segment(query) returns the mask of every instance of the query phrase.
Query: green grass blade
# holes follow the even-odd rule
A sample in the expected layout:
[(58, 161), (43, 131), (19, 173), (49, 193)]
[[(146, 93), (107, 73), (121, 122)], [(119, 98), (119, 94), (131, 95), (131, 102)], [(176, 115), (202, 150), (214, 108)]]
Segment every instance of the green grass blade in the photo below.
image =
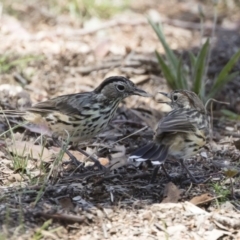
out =
[(176, 89), (176, 82), (171, 70), (171, 68), (166, 64), (164, 60), (161, 56), (157, 51), (155, 51), (158, 61), (164, 76), (165, 77), (168, 84), (172, 89)]
[(194, 71), (196, 63), (197, 58), (196, 57), (192, 52), (187, 53), (189, 54), (190, 64), (190, 70), (188, 75), (187, 76), (191, 79), (189, 80), (193, 82), (194, 78)]
[(200, 94), (202, 92), (202, 88), (204, 83), (203, 81), (203, 77), (205, 72), (206, 66), (206, 62), (209, 46), (209, 38), (204, 44), (199, 53), (196, 60), (194, 72), (193, 86), (193, 90), (196, 94)]
[(177, 72), (177, 78), (176, 81), (177, 79), (176, 84), (177, 89), (183, 89), (182, 82), (183, 82), (182, 71), (182, 61), (181, 59), (178, 63)]
[(240, 115), (237, 114), (231, 111), (226, 109), (222, 109), (221, 112), (222, 114), (230, 119), (234, 120), (238, 120), (239, 122), (240, 118)]
[(176, 70), (178, 65), (178, 60), (176, 56), (172, 50), (170, 48), (166, 41), (162, 28), (163, 27), (159, 24), (154, 23), (151, 19), (148, 18), (148, 20), (150, 24), (154, 30), (163, 46), (166, 54), (167, 60), (168, 58), (169, 63), (173, 68), (173, 70)]
[(213, 87), (214, 89), (217, 88), (219, 89), (220, 88), (218, 87), (223, 85), (222, 82), (226, 82), (225, 77), (226, 79), (226, 77), (232, 69), (238, 60), (240, 56), (240, 49), (239, 51), (235, 53), (224, 67), (219, 74), (214, 83)]
[(189, 55), (191, 67), (193, 70), (195, 67), (196, 61), (197, 59), (195, 55), (191, 52), (189, 52)]
[(177, 74), (176, 81), (176, 85), (178, 89), (188, 89), (187, 82), (185, 75), (185, 72), (183, 68), (182, 61), (181, 59), (178, 64)]
[(238, 76), (239, 74), (239, 72), (236, 72), (226, 75), (224, 79), (221, 79), (221, 80), (218, 84), (214, 84), (209, 92), (208, 97), (207, 95), (208, 100), (209, 98), (213, 98), (220, 90), (226, 83), (232, 80)]

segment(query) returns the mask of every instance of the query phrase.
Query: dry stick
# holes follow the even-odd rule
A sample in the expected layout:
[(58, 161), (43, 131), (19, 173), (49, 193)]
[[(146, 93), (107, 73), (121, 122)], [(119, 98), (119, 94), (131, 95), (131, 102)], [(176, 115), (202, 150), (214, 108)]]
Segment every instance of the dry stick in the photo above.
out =
[(36, 215), (39, 216), (50, 219), (61, 221), (65, 221), (77, 223), (81, 223), (86, 219), (85, 216), (68, 215), (66, 214), (50, 214), (42, 212), (37, 212)]
[(196, 204), (194, 205), (198, 205), (197, 206), (211, 201), (216, 199), (224, 197), (221, 195), (214, 197), (208, 199), (201, 202), (199, 202)]
[[(111, 144), (113, 145), (123, 140), (128, 138), (133, 135), (135, 135), (135, 134), (140, 132), (143, 131), (149, 127), (147, 126), (144, 127), (130, 134), (125, 137), (122, 138), (117, 141), (116, 141), (113, 143)], [(115, 162), (117, 163), (114, 163), (107, 168), (110, 168), (119, 162)]]
[[(123, 140), (128, 138), (133, 135), (142, 131), (143, 131), (149, 127), (147, 126), (144, 127), (129, 135), (121, 139), (120, 139), (112, 144), (113, 145)], [(109, 166), (109, 168), (116, 164), (115, 162), (114, 164)], [(90, 155), (88, 156), (91, 156), (97, 152), (95, 152)], [(74, 170), (72, 174), (75, 172)]]
[(187, 191), (186, 190), (186, 195), (189, 193), (193, 185), (192, 182), (191, 182), (189, 187)]
[(230, 176), (231, 189), (231, 196), (234, 200), (235, 195), (234, 197), (234, 188), (232, 178)]
[(228, 135), (226, 136), (231, 136), (235, 138), (240, 138), (240, 134), (236, 133), (228, 132), (224, 132), (224, 134)]
[(211, 114), (211, 118), (210, 121), (211, 119), (210, 130), (210, 142), (212, 142), (213, 138), (213, 130), (212, 132), (213, 126), (213, 108), (212, 110), (213, 105), (212, 107), (213, 102), (215, 102), (228, 105), (231, 103), (227, 102), (219, 101), (213, 98), (209, 98), (211, 99), (208, 99), (205, 105), (205, 110), (206, 110), (209, 103), (211, 102), (211, 111), (210, 109)]
[[(212, 43), (210, 40), (209, 47), (210, 45), (209, 50), (206, 57), (204, 73), (203, 74), (203, 78), (201, 78), (205, 81), (204, 84), (205, 86), (206, 84), (206, 79), (209, 66), (209, 64), (212, 52)], [(214, 18), (212, 30), (211, 37), (210, 39), (212, 40), (214, 36), (216, 27), (217, 15), (217, 10), (215, 5), (214, 8)], [(204, 85), (204, 97), (206, 96), (206, 90)], [(201, 89), (201, 92), (203, 92), (203, 89)]]
[(130, 134), (125, 137), (122, 137), (124, 138), (117, 140), (119, 141), (117, 141), (112, 144), (115, 144), (119, 142), (132, 136), (136, 134), (137, 133), (141, 132), (148, 128), (148, 126), (146, 126)]
[[(100, 26), (90, 29), (83, 29), (65, 32), (66, 33), (60, 32), (56, 33), (56, 35), (64, 35), (69, 37), (70, 36), (81, 36), (86, 35), (93, 34), (101, 30), (109, 29), (110, 28), (122, 26), (127, 25), (135, 26), (140, 25), (147, 25), (148, 21), (144, 18), (145, 19), (130, 20), (132, 21), (126, 20), (112, 20), (104, 23)], [(179, 19), (171, 19), (164, 17), (161, 18), (161, 23), (163, 23), (177, 27), (186, 29), (195, 30), (201, 30), (201, 24), (178, 20)], [(205, 24), (205, 30), (209, 30), (214, 28), (219, 30), (224, 30), (224, 28), (220, 26), (216, 26), (214, 27), (213, 24)], [(157, 20), (156, 23), (158, 22)]]

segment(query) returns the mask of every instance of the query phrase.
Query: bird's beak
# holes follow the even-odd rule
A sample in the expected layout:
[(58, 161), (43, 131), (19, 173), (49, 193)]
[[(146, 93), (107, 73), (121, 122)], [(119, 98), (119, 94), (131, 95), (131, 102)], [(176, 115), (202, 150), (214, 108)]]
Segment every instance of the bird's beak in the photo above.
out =
[(143, 90), (139, 88), (135, 88), (134, 92), (133, 90), (133, 95), (137, 95), (145, 97), (151, 97), (152, 95)]
[[(169, 93), (161, 92), (157, 92), (159, 93), (170, 99), (171, 99), (171, 95)], [(158, 103), (162, 103), (166, 104), (171, 105), (172, 102), (170, 101), (171, 102), (167, 101), (169, 102), (164, 101), (160, 101), (162, 100), (158, 101)]]

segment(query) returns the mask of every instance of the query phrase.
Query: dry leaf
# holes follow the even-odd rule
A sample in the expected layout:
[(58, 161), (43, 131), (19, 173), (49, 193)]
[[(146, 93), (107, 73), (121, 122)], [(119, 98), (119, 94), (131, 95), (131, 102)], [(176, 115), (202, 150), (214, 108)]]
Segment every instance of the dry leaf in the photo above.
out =
[(239, 173), (239, 171), (236, 167), (235, 169), (233, 165), (232, 167), (226, 168), (224, 168), (222, 169), (225, 176), (229, 178), (231, 178), (235, 176)]
[(239, 139), (235, 141), (234, 140), (234, 144), (237, 149), (240, 150), (240, 139)]
[(217, 213), (214, 213), (212, 217), (212, 218), (220, 223), (225, 226), (227, 226), (231, 228), (235, 228), (234, 229), (240, 228), (240, 222), (239, 215), (236, 214), (236, 216), (233, 215), (230, 219), (230, 217), (223, 216)]
[(100, 158), (98, 159), (101, 164), (101, 165), (106, 166), (108, 163), (109, 165), (109, 159), (107, 158)]
[(235, 166), (231, 163), (231, 159), (225, 159), (224, 161), (221, 160), (217, 160), (213, 161), (213, 163), (216, 167), (221, 168), (221, 169), (226, 177), (231, 178), (238, 174), (240, 172), (240, 168), (236, 166)]
[[(87, 157), (80, 152), (76, 150), (69, 150), (70, 153), (80, 162), (86, 162)], [(99, 162), (103, 165), (105, 166), (110, 163), (108, 158), (98, 158)], [(57, 147), (52, 147), (51, 149), (53, 150), (56, 155), (61, 151), (61, 149)], [(92, 154), (94, 154), (94, 152), (92, 148), (87, 148), (87, 153)], [(65, 153), (64, 152), (63, 159), (64, 160), (70, 159), (69, 158), (69, 156)], [(87, 160), (87, 164), (93, 165), (94, 164), (91, 160)], [(96, 157), (97, 160), (97, 157), (95, 156), (93, 155), (93, 157)]]
[(1, 169), (1, 173), (7, 174), (11, 174), (14, 173), (14, 170), (12, 170), (8, 168), (6, 169)]
[(149, 81), (150, 81), (151, 77), (147, 74), (148, 75), (143, 75), (135, 76), (134, 79), (131, 80), (133, 81), (135, 85), (143, 84)]
[(52, 153), (46, 148), (40, 145), (33, 145), (35, 144), (31, 142), (21, 141), (15, 141), (14, 144), (8, 144), (8, 150), (15, 155), (19, 156), (20, 157), (26, 157), (30, 159), (40, 160), (45, 161), (49, 161), (50, 158), (51, 160)]
[(221, 205), (221, 209), (222, 209), (226, 210), (230, 212), (231, 211), (235, 211), (236, 209), (232, 203), (228, 201), (227, 201), (222, 204)]
[(9, 181), (12, 182), (17, 182), (15, 181), (19, 182), (23, 181), (23, 179), (21, 175), (17, 173), (13, 174), (11, 174), (8, 178)]
[(104, 58), (109, 52), (111, 43), (108, 39), (106, 40), (105, 40), (99, 43), (94, 50), (94, 55), (95, 55), (97, 59), (101, 59)]
[(225, 235), (231, 235), (229, 232), (216, 229), (214, 229), (211, 231), (206, 232), (205, 239), (217, 240), (221, 238), (220, 237), (224, 236)]
[[(69, 151), (79, 162), (83, 162), (86, 157), (81, 153), (79, 151), (73, 150), (69, 150)], [(56, 157), (60, 152), (61, 150), (61, 148), (57, 147), (53, 147), (55, 146), (51, 147), (51, 149), (53, 152)], [(65, 153), (64, 152), (63, 159), (64, 160), (68, 160), (69, 158), (69, 156)]]
[(185, 211), (192, 213), (190, 214), (199, 215), (210, 215), (209, 213), (202, 209), (198, 207), (187, 201), (183, 203), (183, 208), (184, 206)]
[(171, 182), (167, 183), (169, 184), (166, 184), (164, 191), (164, 197), (165, 197), (162, 201), (161, 203), (177, 203), (180, 198), (180, 197), (182, 193), (182, 191), (178, 189), (176, 185)]
[(61, 197), (63, 198), (59, 198), (58, 201), (61, 206), (64, 210), (73, 210), (74, 208), (74, 206), (72, 202), (71, 198), (67, 197)]
[(193, 197), (190, 201), (191, 203), (195, 205), (199, 205), (205, 203), (206, 203), (214, 199), (214, 198), (207, 193), (206, 193), (204, 194), (203, 194), (199, 196)]

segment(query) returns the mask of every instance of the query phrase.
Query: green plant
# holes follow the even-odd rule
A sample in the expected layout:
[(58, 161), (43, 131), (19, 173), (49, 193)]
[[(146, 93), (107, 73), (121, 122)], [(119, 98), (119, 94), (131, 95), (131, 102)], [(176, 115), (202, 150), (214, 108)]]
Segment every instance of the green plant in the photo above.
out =
[(240, 115), (233, 112), (229, 110), (225, 109), (221, 109), (221, 114), (222, 112), (223, 116), (231, 120), (240, 121)]
[(20, 70), (24, 69), (31, 61), (36, 60), (40, 60), (43, 58), (39, 56), (25, 56), (17, 57), (12, 54), (8, 53), (0, 57), (0, 73), (2, 73), (9, 72), (12, 68), (16, 68), (16, 66)]
[(9, 238), (5, 235), (7, 234), (1, 233), (0, 234), (0, 240), (7, 240)]
[[(5, 140), (7, 138), (7, 134), (10, 138), (12, 144), (8, 146), (6, 150), (12, 155), (12, 161), (14, 172), (18, 172), (24, 179), (26, 175), (30, 181), (36, 182), (36, 178), (32, 178), (32, 175), (28, 168), (28, 161), (33, 158), (33, 150), (27, 149), (30, 147), (25, 144), (22, 148), (17, 147), (17, 143), (15, 140), (14, 134), (13, 130), (17, 128), (25, 124), (26, 124), (26, 122), (22, 122), (21, 124), (16, 125), (12, 127), (6, 116), (6, 121), (8, 125), (9, 129), (1, 134), (0, 135), (0, 139), (2, 136)], [(39, 157), (38, 161), (41, 162), (40, 167), (41, 173), (45, 173), (45, 169), (43, 165), (43, 154), (46, 143), (43, 138), (42, 134), (40, 137), (41, 141), (41, 151), (38, 156)], [(39, 181), (38, 177), (37, 181)]]
[[(233, 55), (229, 61), (215, 78), (212, 86), (209, 91), (206, 91), (206, 76), (208, 65), (208, 61), (211, 51), (211, 47), (209, 39), (207, 39), (200, 49), (199, 53), (195, 56), (193, 52), (189, 52), (190, 65), (188, 66), (184, 65), (182, 59), (175, 54), (171, 49), (166, 41), (162, 26), (163, 25), (155, 23), (149, 18), (149, 22), (152, 27), (157, 35), (165, 51), (165, 58), (156, 51), (156, 55), (161, 69), (163, 74), (166, 79), (168, 85), (173, 89), (186, 89), (194, 91), (205, 102), (210, 98), (212, 98), (222, 89), (225, 84), (235, 78), (240, 72), (235, 72), (231, 73), (231, 71), (238, 60), (240, 56), (240, 50)], [(214, 19), (215, 25), (217, 16), (215, 9)]]
[(217, 201), (217, 203), (218, 205), (227, 201), (228, 197), (230, 196), (231, 190), (227, 188), (227, 187), (223, 185), (223, 186), (219, 183), (215, 183), (211, 186), (213, 186), (213, 189), (217, 196), (219, 196), (216, 201)]
[(55, 9), (56, 9), (58, 13), (60, 13), (64, 12), (68, 14), (72, 17), (76, 19), (80, 19), (83, 20), (87, 19), (91, 17), (104, 18), (108, 18), (112, 16), (114, 14), (122, 10), (126, 9), (129, 4), (129, 0), (124, 0), (119, 2), (108, 0), (66, 0), (61, 2), (63, 3), (59, 4), (57, 3), (60, 1), (58, 1), (54, 0), (50, 1), (50, 8)]
[(41, 227), (37, 229), (32, 238), (33, 240), (37, 240), (42, 239), (44, 235), (43, 236), (42, 232), (47, 230), (51, 225), (52, 223), (52, 219), (48, 219), (50, 220), (45, 221)]
[[(12, 140), (12, 145), (8, 147), (8, 152), (12, 152), (12, 159), (14, 171), (17, 171), (21, 173), (19, 174), (22, 174), (26, 172), (28, 161), (29, 160), (28, 156), (24, 157), (20, 157), (23, 156), (25, 156), (26, 148), (26, 146), (23, 147), (21, 154), (18, 153), (15, 140), (13, 131), (14, 129), (15, 128), (11, 126), (9, 121), (8, 120), (6, 116), (6, 121), (9, 127), (9, 129), (0, 135), (0, 137), (2, 136), (6, 137), (6, 135), (9, 131), (10, 132), (10, 136)], [(19, 125), (15, 126), (17, 127), (21, 126)]]

